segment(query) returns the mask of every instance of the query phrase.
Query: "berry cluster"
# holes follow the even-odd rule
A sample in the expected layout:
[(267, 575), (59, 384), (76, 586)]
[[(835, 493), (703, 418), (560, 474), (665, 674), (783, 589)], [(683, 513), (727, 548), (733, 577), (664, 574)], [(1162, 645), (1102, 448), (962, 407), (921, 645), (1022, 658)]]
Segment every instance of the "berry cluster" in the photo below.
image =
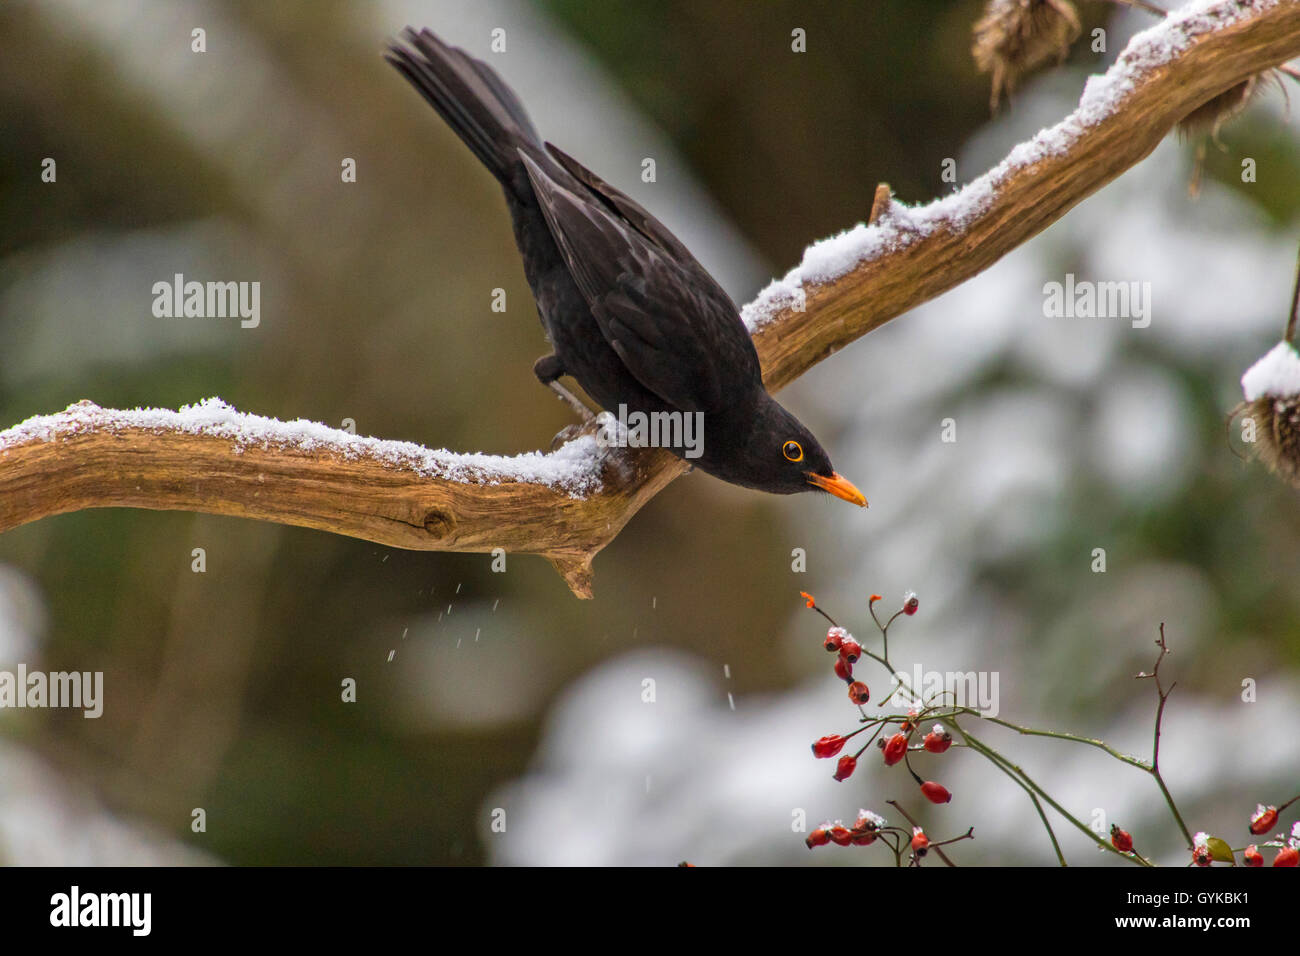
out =
[[(933, 803), (948, 803), (952, 798), (951, 793), (939, 783), (922, 779), (911, 766), (910, 753), (923, 751), (941, 755), (953, 745), (953, 735), (938, 722), (923, 736), (918, 728), (929, 708), (919, 704), (910, 708), (907, 714), (875, 719), (869, 718), (862, 709), (871, 699), (868, 684), (854, 676), (854, 667), (864, 654), (863, 646), (844, 628), (837, 624), (817, 606), (811, 595), (801, 592), (809, 608), (816, 610), (832, 622), (822, 645), (825, 650), (835, 655), (834, 674), (846, 683), (849, 700), (858, 707), (864, 725), (845, 735), (836, 734), (822, 737), (812, 745), (813, 756), (823, 759), (835, 757), (849, 740), (867, 730), (875, 728), (867, 742), (853, 754), (839, 757), (833, 777), (838, 781), (846, 780), (855, 770), (864, 752), (874, 743), (881, 751), (886, 767), (904, 763), (925, 797)], [(920, 606), (916, 594), (908, 591), (900, 608), (883, 624), (876, 615), (875, 604), (884, 599), (879, 595), (871, 595), (869, 605), (873, 620), (886, 641), (889, 626), (901, 615), (913, 616)], [(897, 726), (897, 731), (887, 736), (885, 732), (890, 726)], [(885, 660), (871, 653), (871, 659), (883, 664)]]
[[(1248, 867), (1263, 867), (1265, 862), (1260, 846), (1278, 849), (1271, 863), (1272, 867), (1295, 867), (1300, 864), (1300, 819), (1292, 824), (1289, 837), (1280, 833), (1273, 839), (1261, 844), (1250, 844), (1242, 850), (1244, 865)], [(1250, 819), (1249, 830), (1253, 836), (1264, 836), (1277, 825), (1280, 813), (1297, 800), (1300, 795), (1279, 806), (1260, 804)], [(1208, 866), (1215, 860), (1232, 862), (1231, 855), (1225, 861), (1222, 854), (1215, 855), (1215, 839), (1199, 832), (1194, 840), (1193, 863), (1198, 866)]]
[[(842, 782), (854, 773), (864, 753), (875, 743), (886, 766), (904, 765), (926, 799), (935, 804), (947, 804), (953, 795), (939, 782), (924, 779), (910, 765), (914, 753), (944, 754), (953, 744), (953, 735), (939, 722), (926, 732), (921, 729), (923, 721), (937, 708), (918, 701), (904, 713), (872, 717), (862, 709), (871, 700), (868, 684), (854, 675), (854, 668), (864, 656), (893, 672), (887, 660), (888, 629), (898, 617), (915, 615), (920, 603), (914, 592), (905, 593), (901, 606), (883, 623), (876, 613), (876, 603), (884, 599), (879, 595), (870, 596), (869, 610), (883, 642), (882, 654), (872, 653), (817, 605), (813, 596), (801, 591), (807, 607), (820, 613), (831, 625), (822, 642), (823, 649), (835, 655), (833, 669), (836, 676), (846, 683), (849, 701), (858, 708), (862, 725), (848, 733), (823, 736), (810, 746), (815, 759), (838, 758), (832, 778)], [(881, 839), (887, 842), (901, 862), (904, 849), (911, 848), (910, 864), (916, 866), (931, 848), (971, 837), (971, 833), (939, 843), (932, 843), (924, 831), (907, 816), (911, 829), (889, 826), (883, 817), (862, 809), (853, 827), (827, 822), (806, 837), (808, 848), (834, 843), (838, 845), (869, 845)], [(872, 734), (854, 753), (839, 756), (849, 741), (870, 730)]]
[(860, 810), (853, 828), (845, 827), (841, 821), (825, 822), (806, 837), (805, 842), (809, 849), (833, 843), (840, 846), (867, 846), (879, 841), (888, 845), (900, 863), (905, 852), (910, 849), (909, 865), (917, 866), (930, 850), (972, 837), (972, 832), (941, 842), (932, 842), (920, 826), (913, 826), (909, 829), (889, 825), (885, 818), (868, 810)]
[[(948, 804), (954, 796), (939, 782), (926, 779), (912, 767), (913, 760), (942, 755), (956, 744), (985, 759), (1023, 788), (1033, 801), (1060, 865), (1067, 863), (1050, 821), (1041, 811), (1041, 799), (1076, 829), (1090, 835), (1098, 847), (1144, 867), (1156, 865), (1136, 850), (1132, 835), (1117, 824), (1111, 827), (1108, 840), (1047, 794), (1016, 762), (1004, 756), (982, 739), (983, 730), (972, 733), (972, 722), (1102, 750), (1126, 766), (1152, 776), (1191, 852), (1191, 865), (1205, 867), (1218, 863), (1238, 866), (1237, 853), (1246, 867), (1265, 866), (1264, 848), (1276, 850), (1271, 865), (1288, 868), (1300, 865), (1300, 819), (1294, 822), (1288, 834), (1277, 830), (1282, 813), (1300, 801), (1300, 795), (1279, 806), (1260, 804), (1248, 823), (1252, 837), (1276, 836), (1235, 850), (1224, 840), (1201, 831), (1193, 835), (1162, 776), (1159, 757), (1163, 718), (1174, 684), (1164, 681), (1160, 666), (1169, 652), (1163, 622), (1159, 627), (1155, 667), (1135, 677), (1154, 684), (1157, 697), (1153, 751), (1150, 761), (1121, 753), (1103, 741), (1067, 732), (1029, 728), (961, 704), (949, 690), (921, 695), (891, 663), (888, 648), (890, 626), (901, 616), (914, 616), (920, 605), (915, 593), (907, 592), (899, 608), (883, 622), (875, 609), (882, 596), (872, 594), (867, 607), (880, 636), (879, 652), (859, 641), (818, 606), (812, 596), (801, 591), (807, 605), (831, 624), (821, 644), (834, 658), (834, 673), (847, 685), (850, 702), (859, 709), (859, 726), (848, 732), (820, 737), (811, 747), (815, 759), (837, 759), (833, 778), (840, 782), (853, 775), (864, 754), (874, 743), (885, 767), (904, 766), (924, 797), (933, 804)], [(862, 809), (851, 828), (838, 821), (824, 823), (805, 839), (809, 848), (834, 843), (841, 846), (887, 844), (901, 867), (909, 849), (908, 865), (917, 866), (931, 849), (947, 864), (954, 865), (939, 847), (973, 837), (973, 828), (956, 838), (934, 843), (897, 801), (887, 800), (908, 825), (890, 825), (883, 817)], [(864, 708), (871, 698), (867, 683), (854, 670), (864, 659), (881, 665), (897, 685), (877, 706), (881, 712), (872, 716)], [(842, 754), (849, 741), (871, 732), (853, 753)], [(891, 703), (898, 709), (892, 713), (884, 709)]]

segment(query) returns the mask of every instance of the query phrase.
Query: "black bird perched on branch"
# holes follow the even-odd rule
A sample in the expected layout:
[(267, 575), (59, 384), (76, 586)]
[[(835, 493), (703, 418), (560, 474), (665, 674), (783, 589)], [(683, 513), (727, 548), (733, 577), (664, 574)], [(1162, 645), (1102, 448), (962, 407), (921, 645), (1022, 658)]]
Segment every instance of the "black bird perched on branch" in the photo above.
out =
[(816, 438), (765, 391), (756, 350), (732, 300), (678, 239), (641, 206), (539, 136), (515, 94), (490, 67), (427, 31), (406, 29), (401, 43), (390, 44), (385, 56), (427, 100), (503, 186), (525, 272), (554, 352), (535, 363), (535, 375), (590, 417), (590, 413), (556, 381), (568, 373), (607, 411), (701, 413), (705, 435), (695, 465), (725, 481), (783, 495), (817, 488), (860, 506), (867, 501), (854, 485), (837, 474)]

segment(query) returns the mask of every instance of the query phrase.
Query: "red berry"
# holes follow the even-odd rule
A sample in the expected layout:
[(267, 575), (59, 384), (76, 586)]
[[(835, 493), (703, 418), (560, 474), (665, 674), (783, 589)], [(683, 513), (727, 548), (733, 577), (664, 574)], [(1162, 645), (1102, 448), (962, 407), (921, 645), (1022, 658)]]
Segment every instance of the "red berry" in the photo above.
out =
[(843, 640), (847, 635), (847, 631), (843, 627), (833, 626), (828, 631), (825, 639), (823, 645), (826, 650), (830, 652), (838, 652), (841, 648)]
[(859, 706), (864, 705), (870, 700), (870, 694), (868, 686), (864, 683), (860, 681), (853, 681), (848, 688), (848, 695), (851, 701)]
[(946, 752), (952, 745), (952, 735), (941, 727), (941, 725), (936, 725), (934, 730), (927, 734), (923, 741), (925, 749), (929, 752), (939, 754)]
[(928, 781), (921, 784), (921, 789), (924, 796), (933, 803), (938, 804), (951, 802), (952, 797), (951, 793), (941, 785), (936, 782)]
[(841, 657), (851, 664), (857, 661), (861, 655), (861, 645), (852, 637), (846, 635), (842, 640), (839, 649), (839, 653)]
[(877, 838), (881, 821), (873, 815), (869, 815), (864, 811), (856, 821), (853, 830), (853, 844), (858, 845), (871, 845)]
[(1271, 830), (1277, 824), (1278, 814), (1276, 807), (1270, 806), (1266, 807), (1262, 804), (1257, 807), (1256, 812), (1252, 815), (1249, 829), (1252, 835), (1262, 835)]
[(851, 755), (843, 755), (837, 763), (837, 768), (833, 778), (838, 781), (842, 781), (850, 776), (856, 768), (857, 761), (855, 757)]
[(908, 592), (905, 596), (903, 609), (904, 613), (910, 616), (917, 612), (919, 605), (919, 601), (914, 592)]
[(1300, 862), (1300, 850), (1293, 846), (1288, 846), (1283, 848), (1279, 851), (1272, 864), (1273, 867), (1296, 867)]
[(1255, 844), (1250, 844), (1244, 851), (1243, 856), (1246, 867), (1262, 867), (1265, 860)]
[(1127, 853), (1131, 852), (1133, 848), (1133, 844), (1131, 836), (1128, 832), (1121, 829), (1116, 825), (1112, 825), (1111, 830), (1111, 841), (1113, 846), (1121, 853)]
[(1207, 867), (1211, 866), (1212, 858), (1208, 845), (1197, 845), (1193, 850), (1193, 861), (1197, 867)]
[(929, 845), (929, 840), (920, 827), (914, 827), (914, 835), (911, 844), (912, 849), (922, 855)]
[(817, 846), (825, 846), (830, 840), (829, 823), (827, 823), (809, 833), (805, 840), (806, 844), (810, 849)]
[(852, 835), (850, 830), (838, 823), (830, 829), (830, 837), (831, 841), (840, 846), (848, 846), (852, 841)]
[(890, 737), (884, 745), (884, 761), (887, 766), (895, 765), (903, 759), (907, 751), (908, 738), (906, 734), (900, 732)]
[(831, 735), (819, 738), (811, 747), (813, 753), (816, 758), (829, 758), (838, 754), (848, 739), (840, 735)]
[(837, 657), (834, 666), (835, 675), (848, 682), (852, 682), (852, 665), (845, 661), (844, 657)]

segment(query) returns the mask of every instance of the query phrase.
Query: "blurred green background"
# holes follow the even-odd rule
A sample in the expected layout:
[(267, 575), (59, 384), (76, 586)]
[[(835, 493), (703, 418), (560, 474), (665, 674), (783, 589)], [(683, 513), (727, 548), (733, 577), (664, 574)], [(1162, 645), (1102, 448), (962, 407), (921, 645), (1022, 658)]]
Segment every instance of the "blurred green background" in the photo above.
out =
[[(531, 377), (531, 362), (546, 351), (496, 184), (379, 55), (382, 41), (411, 21), (486, 57), (493, 24), (510, 36), (500, 66), (548, 137), (664, 215), (742, 303), (796, 262), (807, 244), (865, 219), (877, 181), (910, 203), (942, 195), (941, 160), (965, 154), (958, 180), (973, 179), (1021, 137), (1065, 114), (1088, 73), (1114, 58), (1078, 44), (1065, 68), (1028, 90), (990, 140), (987, 84), (970, 62), (970, 28), (982, 4), (960, 0), (453, 3), (247, 2), (209, 4), (5, 2), (0, 14), (0, 427), (88, 398), (105, 407), (178, 406), (217, 394), (243, 411), (337, 424), (352, 417), (359, 433), (507, 454), (547, 446), (567, 415)], [(60, 711), (0, 715), (0, 733), (53, 769), (56, 787), (150, 833), (230, 863), (469, 864), (489, 862), (488, 797), (528, 772), (555, 700), (598, 664), (639, 649), (680, 649), (716, 668), (721, 693), (755, 700), (793, 688), (825, 663), (783, 645), (783, 634), (815, 639), (818, 626), (794, 615), (800, 587), (860, 617), (863, 593), (938, 590), (952, 632), (975, 620), (988, 666), (1030, 668), (1017, 717), (1050, 701), (1049, 722), (1099, 720), (1116, 706), (1105, 680), (1077, 679), (1100, 657), (1119, 670), (1146, 661), (1156, 617), (1116, 610), (1121, 586), (1076, 574), (1101, 536), (1114, 561), (1190, 567), (1213, 593), (1184, 625), (1213, 639), (1178, 660), (1184, 692), (1231, 700), (1240, 673), (1290, 674), (1300, 662), (1296, 493), (1229, 454), (1223, 422), (1238, 374), (1284, 322), (1286, 266), (1255, 302), (1215, 305), (1229, 332), (1237, 309), (1257, 318), (1227, 348), (1194, 349), (1133, 336), (1123, 358), (1157, 368), (1177, 393), (1182, 438), (1174, 493), (1126, 492), (1126, 479), (1067, 469), (1050, 496), (1000, 502), (1036, 531), (1001, 547), (987, 528), (915, 542), (916, 551), (964, 555), (963, 589), (898, 573), (900, 531), (887, 551), (873, 521), (907, 524), (927, 503), (894, 510), (872, 487), (907, 481), (916, 464), (890, 452), (906, 439), (935, 446), (939, 417), (1036, 382), (1010, 346), (934, 401), (883, 406), (902, 438), (886, 442), (860, 418), (883, 404), (858, 360), (889, 361), (884, 332), (857, 344), (790, 389), (790, 404), (831, 449), (850, 446), (872, 509), (863, 520), (821, 500), (764, 498), (695, 474), (668, 487), (596, 561), (596, 600), (578, 603), (544, 561), (520, 555), (494, 575), (488, 556), (406, 553), (311, 531), (188, 514), (101, 510), (53, 518), (0, 536), (0, 565), (43, 668), (104, 670), (108, 701), (99, 721)], [(1300, 177), (1293, 134), (1273, 103), (1223, 130), (1224, 152), (1212, 148), (1197, 229), (1212, 257), (1218, 204), (1235, 203), (1255, 239), (1289, 262), (1300, 215)], [(173, 275), (262, 281), (262, 324), (152, 318), (150, 286)], [(1074, 416), (1050, 437), (1106, 472), (1073, 423), (1095, 421), (1100, 399), (1083, 383), (1060, 389)], [(1052, 274), (1084, 270), (1096, 246), (1066, 237), (1053, 247)], [(929, 505), (941, 510), (946, 488), (970, 487), (964, 467), (938, 462)], [(1089, 2), (1084, 26), (1145, 27), (1142, 18)], [(33, 839), (49, 862), (82, 859), (53, 836)], [(1187, 169), (1180, 164), (1157, 203), (1181, 206)], [(776, 848), (736, 859), (788, 859), (788, 826), (769, 835)], [(658, 157), (658, 183), (638, 183), (640, 155)], [(1259, 183), (1239, 182), (1239, 156), (1259, 158)], [(1111, 617), (1123, 618), (1133, 645), (1115, 650)], [(358, 704), (340, 704), (339, 681), (358, 680)], [(358, 183), (340, 183), (341, 158), (357, 158)], [(808, 549), (808, 573), (791, 574), (790, 550)], [(791, 28), (807, 30), (809, 53), (790, 53)], [(57, 184), (40, 183), (42, 158), (57, 159)], [(1013, 849), (987, 847), (986, 862), (1021, 860)], [(207, 30), (207, 53), (189, 52), (194, 26)], [(192, 808), (207, 810), (208, 832), (190, 832)], [(495, 287), (507, 290), (507, 314), (490, 311)], [(190, 571), (196, 547), (207, 550), (207, 573)], [(796, 727), (800, 740), (838, 728)], [(1182, 165), (1194, 147), (1170, 143)]]

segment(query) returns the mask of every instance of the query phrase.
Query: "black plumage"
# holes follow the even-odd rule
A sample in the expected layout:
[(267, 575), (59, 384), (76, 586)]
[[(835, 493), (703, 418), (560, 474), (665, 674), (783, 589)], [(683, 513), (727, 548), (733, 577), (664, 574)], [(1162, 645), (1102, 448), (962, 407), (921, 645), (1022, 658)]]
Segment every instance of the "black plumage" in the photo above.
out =
[(608, 411), (703, 413), (702, 453), (692, 463), (725, 481), (773, 493), (793, 493), (817, 488), (863, 506), (867, 502), (852, 484), (835, 473), (825, 452), (810, 432), (765, 391), (754, 345), (730, 297), (671, 232), (635, 201), (538, 136), (516, 95), (489, 66), (426, 31), (409, 30), (387, 49), (386, 58), (405, 76), (503, 185), (523, 266), (554, 354), (539, 359), (534, 370), (544, 384), (552, 385), (563, 375), (571, 376)]

